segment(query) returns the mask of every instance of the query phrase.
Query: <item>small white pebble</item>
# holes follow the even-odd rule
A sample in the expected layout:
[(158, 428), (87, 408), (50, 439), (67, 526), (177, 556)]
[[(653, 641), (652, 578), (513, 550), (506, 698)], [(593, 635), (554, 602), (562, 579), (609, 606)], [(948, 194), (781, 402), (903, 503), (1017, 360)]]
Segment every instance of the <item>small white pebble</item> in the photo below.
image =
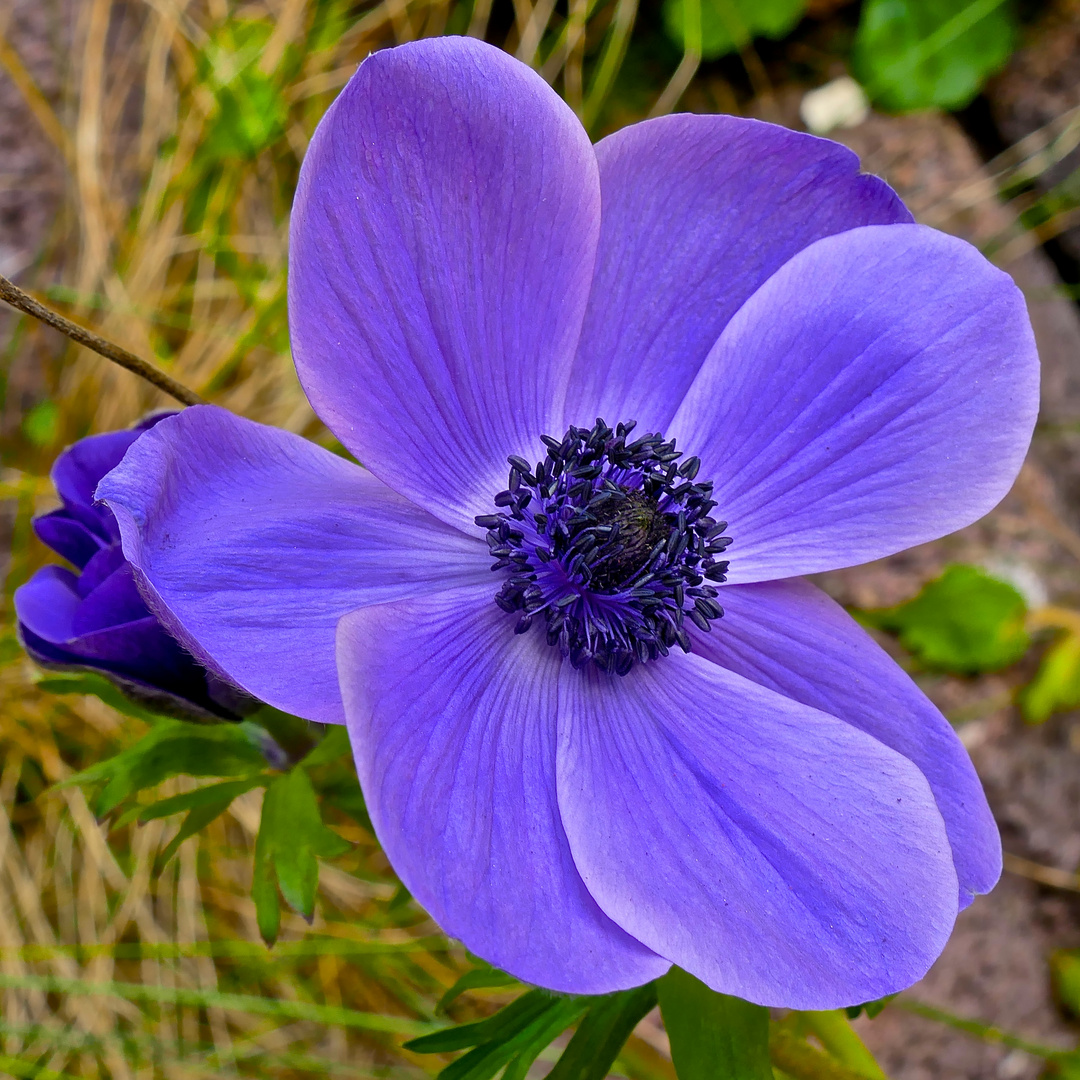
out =
[(1047, 587), (1037, 569), (1028, 561), (1007, 557), (992, 557), (984, 563), (985, 570), (991, 575), (1012, 585), (1024, 598), (1029, 608), (1034, 610), (1047, 605), (1049, 600)]
[(863, 89), (851, 76), (843, 76), (804, 94), (800, 106), (800, 116), (810, 131), (821, 136), (837, 128), (858, 126), (869, 116), (869, 102)]
[(1034, 1074), (1034, 1067), (1037, 1063), (1036, 1059), (1022, 1050), (1013, 1048), (999, 1063), (996, 1072), (1000, 1080), (1017, 1080), (1021, 1077)]
[(970, 751), (985, 742), (988, 735), (988, 726), (985, 720), (971, 720), (961, 725), (958, 730), (958, 735), (962, 744)]

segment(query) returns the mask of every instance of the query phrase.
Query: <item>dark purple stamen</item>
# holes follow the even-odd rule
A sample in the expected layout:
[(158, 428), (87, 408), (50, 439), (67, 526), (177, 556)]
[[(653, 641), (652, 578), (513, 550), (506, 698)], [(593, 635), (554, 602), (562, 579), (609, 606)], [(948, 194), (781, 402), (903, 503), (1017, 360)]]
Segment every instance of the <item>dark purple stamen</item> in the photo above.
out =
[(599, 419), (591, 430), (571, 426), (561, 441), (544, 434), (545, 458), (534, 467), (523, 458), (511, 455), (508, 488), (494, 497), (500, 512), (476, 517), (476, 524), (486, 530), (494, 570), (505, 570), (509, 577), (495, 599), (501, 609), (519, 616), (515, 631), (524, 634), (541, 617), (546, 623), (546, 639), (579, 669), (591, 661), (606, 671), (626, 675), (634, 664), (666, 655), (674, 645), (691, 650), (686, 618), (704, 631), (723, 614), (713, 582), (724, 582), (728, 563), (717, 559), (732, 541), (722, 534), (727, 525), (708, 516), (714, 506), (711, 482), (694, 482), (701, 462), (694, 456), (677, 465), (681, 452), (657, 433), (626, 442), (636, 422), (619, 423), (614, 430)]

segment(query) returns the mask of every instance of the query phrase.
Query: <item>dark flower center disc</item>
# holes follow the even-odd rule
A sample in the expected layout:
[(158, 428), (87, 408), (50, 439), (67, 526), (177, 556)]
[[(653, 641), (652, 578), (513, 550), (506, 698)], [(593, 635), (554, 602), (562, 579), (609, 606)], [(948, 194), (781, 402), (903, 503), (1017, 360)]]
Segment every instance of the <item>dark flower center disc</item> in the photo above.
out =
[(613, 429), (599, 419), (591, 429), (571, 426), (561, 440), (542, 435), (547, 454), (535, 467), (522, 458), (511, 456), (508, 486), (493, 499), (500, 512), (475, 518), (486, 531), (495, 569), (508, 575), (494, 601), (505, 611), (518, 614), (515, 632), (526, 633), (538, 619), (545, 623), (547, 642), (579, 669), (591, 661), (604, 670), (625, 676), (634, 664), (666, 655), (674, 645), (690, 651), (686, 619), (705, 632), (723, 613), (714, 583), (724, 582), (728, 563), (716, 558), (729, 546), (725, 523), (711, 518), (713, 483), (695, 481), (701, 461), (691, 456), (680, 464), (681, 452), (657, 433), (627, 441), (636, 423), (620, 423)]

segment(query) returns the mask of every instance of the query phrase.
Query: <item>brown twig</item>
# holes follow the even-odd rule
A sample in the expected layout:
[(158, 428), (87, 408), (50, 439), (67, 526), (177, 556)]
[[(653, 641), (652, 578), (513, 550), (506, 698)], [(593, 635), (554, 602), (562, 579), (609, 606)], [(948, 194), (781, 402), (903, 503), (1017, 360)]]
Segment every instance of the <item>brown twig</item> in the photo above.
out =
[(206, 399), (184, 386), (150, 363), (47, 308), (0, 274), (0, 298), (17, 309), (56, 329), (75, 342), (86, 347), (141, 377), (185, 405), (206, 404)]

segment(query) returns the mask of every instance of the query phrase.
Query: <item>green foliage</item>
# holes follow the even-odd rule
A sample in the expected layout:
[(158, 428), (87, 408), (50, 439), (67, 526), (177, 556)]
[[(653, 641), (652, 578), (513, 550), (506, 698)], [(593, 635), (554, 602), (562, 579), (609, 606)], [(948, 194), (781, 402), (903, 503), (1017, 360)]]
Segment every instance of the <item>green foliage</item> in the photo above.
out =
[(517, 985), (518, 980), (502, 971), (478, 960), (479, 966), (463, 974), (446, 992), (438, 1002), (436, 1008), (437, 1012), (444, 1013), (451, 1004), (464, 993), (474, 989), (507, 987)]
[(593, 999), (569, 1044), (548, 1076), (547, 1080), (604, 1080), (613, 1066), (620, 1051), (636, 1025), (657, 1003), (657, 984), (653, 982), (638, 988)]
[(171, 719), (162, 721), (134, 745), (114, 756), (77, 774), (66, 781), (66, 785), (105, 783), (93, 806), (98, 817), (104, 817), (138, 792), (178, 775), (226, 777), (249, 775), (263, 769), (267, 763), (253, 735), (257, 729), (247, 724), (203, 725)]
[(658, 983), (660, 1008), (671, 1043), (672, 1059), (680, 1080), (715, 1080), (718, 1076), (730, 1080), (773, 1080), (769, 1054), (769, 1010), (740, 999), (714, 992), (694, 977), (674, 966)]
[[(346, 730), (335, 726), (317, 743), (312, 724), (265, 705), (252, 719), (241, 723), (200, 724), (153, 716), (154, 727), (134, 745), (70, 778), (64, 784), (103, 785), (94, 804), (95, 814), (104, 817), (145, 790), (177, 775), (238, 778), (169, 797), (147, 805), (132, 804), (115, 822), (119, 826), (134, 820), (144, 822), (181, 813), (186, 815), (177, 833), (160, 854), (159, 867), (167, 864), (182, 843), (224, 813), (235, 798), (256, 787), (267, 786), (255, 848), (252, 893), (261, 935), (271, 945), (279, 936), (281, 917), (278, 890), (292, 908), (311, 922), (318, 881), (318, 858), (332, 858), (351, 850), (351, 845), (323, 823), (318, 794), (309, 770), (359, 819), (367, 819), (350, 757)], [(66, 693), (95, 693), (109, 700), (119, 692), (106, 680), (91, 675), (43, 681), (44, 688)], [(298, 756), (302, 762), (275, 776), (267, 767), (284, 768)]]
[(1080, 707), (1080, 637), (1067, 633), (1047, 649), (1033, 680), (1019, 692), (1017, 701), (1025, 720), (1032, 724), (1042, 723), (1054, 713)]
[(218, 36), (203, 52), (200, 63), (202, 80), (214, 90), (216, 112), (208, 135), (200, 148), (206, 161), (240, 161), (252, 159), (282, 136), (288, 116), (288, 106), (273, 78), (262, 71), (258, 63), (274, 27), (266, 20), (239, 20), (225, 24)]
[[(1043, 228), (1052, 224), (1063, 215), (1069, 214), (1080, 206), (1080, 169), (1076, 169), (1034, 202), (1021, 211), (1020, 217), (1021, 223), (1024, 227), (1031, 230)], [(1029, 186), (1025, 183), (1016, 194), (1020, 194)]]
[(331, 727), (314, 748), (303, 759), (301, 763), (311, 776), (323, 803), (333, 807), (351, 818), (370, 832), (374, 831), (371, 824), (356, 773), (347, 731), (343, 724)]
[(986, 77), (1004, 65), (1013, 51), (1016, 37), (1016, 25), (1005, 0), (866, 0), (863, 6), (852, 59), (853, 70), (873, 100), (887, 109), (903, 112), (932, 108), (956, 109), (964, 106), (976, 95)]
[(24, 416), (22, 422), (22, 431), (29, 442), (36, 447), (45, 448), (53, 445), (57, 441), (59, 422), (59, 409), (56, 402), (45, 400), (32, 407)]
[(271, 944), (276, 940), (280, 927), (278, 887), (288, 904), (310, 922), (313, 917), (318, 878), (317, 857), (331, 858), (350, 850), (350, 844), (323, 823), (315, 790), (306, 770), (298, 766), (270, 782), (264, 798), (260, 828), (256, 841), (252, 895), (256, 905), (259, 927), (264, 940)]
[[(797, 1014), (810, 1033), (814, 1035), (829, 1054), (840, 1063), (870, 1080), (887, 1080), (883, 1071), (852, 1027), (843, 1009), (819, 1011), (802, 1011)], [(880, 1011), (885, 1001), (871, 1003)]]
[(1074, 1017), (1080, 1017), (1080, 950), (1058, 950), (1050, 956), (1050, 966), (1054, 996), (1061, 1006)]
[(582, 1015), (596, 999), (559, 996), (537, 988), (523, 995), (488, 1019), (454, 1027), (406, 1043), (406, 1048), (418, 1053), (440, 1053), (462, 1049), (470, 1050), (439, 1073), (440, 1080), (488, 1080), (505, 1067), (504, 1080), (522, 1080), (529, 1068), (546, 1046)]
[(864, 1013), (868, 1018), (872, 1019), (876, 1017), (897, 994), (893, 994), (882, 998), (855, 1006), (848, 1007), (844, 1010), (848, 1019), (855, 1019)]
[(160, 855), (159, 865), (164, 867), (174, 855), (182, 842), (208, 825), (227, 810), (234, 799), (252, 789), (265, 783), (264, 775), (254, 775), (240, 780), (211, 785), (156, 802), (150, 806), (137, 810), (137, 818), (141, 823), (185, 811), (186, 816), (179, 830)]
[(518, 1033), (551, 1008), (557, 999), (548, 992), (537, 989), (528, 992), (489, 1018), (479, 1021), (447, 1028), (407, 1043), (406, 1048), (417, 1053), (441, 1053), (477, 1047), (501, 1041)]
[[(598, 996), (562, 996), (538, 989), (528, 991), (490, 1017), (452, 1027), (410, 1041), (404, 1047), (416, 1053), (447, 1053), (468, 1051), (440, 1072), (438, 1080), (491, 1080), (503, 1068), (502, 1080), (523, 1080), (531, 1064), (560, 1033), (576, 1023), (576, 1031), (548, 1074), (548, 1080), (603, 1080), (614, 1070), (637, 1076), (629, 1067), (634, 1058), (624, 1047), (639, 1021), (659, 1002), (678, 1080), (774, 1080), (773, 1065), (795, 1080), (884, 1080), (884, 1075), (841, 1011), (792, 1013), (772, 1023), (767, 1009), (714, 991), (684, 971), (674, 967), (663, 978), (631, 990)], [(476, 968), (458, 980), (447, 999), (469, 989), (515, 982), (481, 960)], [(806, 1041), (812, 1035), (826, 1048), (824, 1053)]]
[(859, 612), (859, 618), (866, 624), (897, 634), (903, 646), (930, 667), (961, 674), (970, 674), (1001, 669), (1017, 661), (1029, 647), (1029, 636), (1025, 627), (1026, 604), (1024, 598), (1012, 585), (991, 576), (978, 567), (956, 564), (948, 567), (940, 577), (926, 585), (915, 598), (896, 607)]
[[(569, 1026), (579, 1021), (578, 1028), (550, 1073), (547, 1080), (602, 1080), (607, 1076), (634, 1027), (658, 1002), (655, 982), (635, 989), (601, 996), (563, 996), (537, 989), (527, 992), (489, 1018), (449, 1028), (406, 1043), (406, 1048), (418, 1053), (444, 1053), (459, 1050), (469, 1051), (442, 1071), (438, 1080), (488, 1080), (505, 1067), (502, 1080), (522, 1080), (540, 1053)], [(480, 967), (462, 977), (446, 997), (454, 996), (471, 987), (502, 985), (516, 981), (482, 962)]]
[(62, 695), (71, 694), (86, 694), (95, 696), (122, 714), (136, 718), (152, 725), (162, 722), (164, 718), (134, 701), (125, 694), (114, 684), (102, 676), (95, 673), (86, 672), (75, 675), (48, 676), (39, 680), (37, 684), (38, 688), (47, 693)]
[[(798, 23), (806, 6), (806, 0), (701, 0), (700, 5), (702, 57), (709, 59), (742, 49), (754, 38), (760, 36), (777, 39), (784, 36)], [(670, 37), (681, 46), (685, 46), (687, 11), (684, 0), (665, 0), (662, 12), (665, 29)]]

